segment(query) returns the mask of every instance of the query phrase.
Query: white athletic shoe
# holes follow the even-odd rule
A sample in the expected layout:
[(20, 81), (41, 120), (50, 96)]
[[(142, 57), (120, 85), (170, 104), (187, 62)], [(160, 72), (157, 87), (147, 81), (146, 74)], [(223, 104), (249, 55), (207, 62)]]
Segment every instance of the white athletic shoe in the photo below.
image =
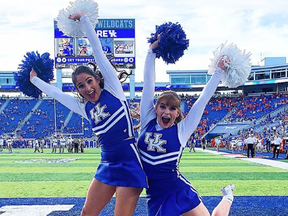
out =
[(221, 191), (224, 197), (225, 196), (231, 194), (233, 195), (233, 193), (235, 186), (234, 184), (230, 184), (226, 186), (221, 189)]

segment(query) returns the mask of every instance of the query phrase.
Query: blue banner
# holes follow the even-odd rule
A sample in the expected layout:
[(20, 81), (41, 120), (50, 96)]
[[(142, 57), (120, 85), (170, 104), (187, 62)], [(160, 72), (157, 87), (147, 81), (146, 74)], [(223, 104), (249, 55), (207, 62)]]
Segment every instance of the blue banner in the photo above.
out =
[[(95, 28), (95, 30), (99, 38), (135, 38), (135, 19), (99, 19), (98, 23)], [(57, 38), (70, 38), (67, 36), (65, 36), (63, 32), (58, 29), (56, 20), (54, 20), (54, 37)]]
[[(55, 62), (56, 68), (66, 68), (70, 65), (68, 64), (85, 64), (91, 62), (95, 62), (95, 61), (94, 57), (55, 57)], [(121, 68), (134, 69), (135, 67), (135, 57), (114, 57), (114, 58), (112, 61), (112, 62), (117, 68)]]
[(99, 19), (98, 22), (97, 26), (96, 24), (96, 29), (135, 29), (135, 19)]
[[(135, 29), (112, 29), (114, 30), (108, 29), (95, 29), (96, 32), (99, 38), (135, 38)], [(55, 29), (54, 30), (54, 37), (57, 38), (70, 38), (72, 37), (65, 36), (64, 33), (57, 28)]]
[[(64, 92), (71, 91), (75, 91), (76, 89), (73, 83), (63, 83), (62, 86), (62, 91), (66, 91)], [(130, 89), (130, 84), (128, 83), (124, 83), (123, 82), (122, 87), (124, 91), (129, 91)]]

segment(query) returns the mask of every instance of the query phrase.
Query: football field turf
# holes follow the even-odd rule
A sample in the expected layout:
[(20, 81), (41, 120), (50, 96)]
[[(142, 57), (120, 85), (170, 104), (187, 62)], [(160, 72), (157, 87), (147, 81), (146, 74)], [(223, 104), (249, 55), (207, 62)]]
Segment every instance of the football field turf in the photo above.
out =
[[(84, 201), (89, 184), (94, 175), (100, 159), (100, 149), (85, 149), (85, 153), (71, 154), (52, 154), (50, 149), (44, 149), (44, 153), (33, 153), (34, 149), (14, 149), (12, 153), (8, 153), (6, 149), (0, 153), (0, 199), (0, 214), (4, 204), (17, 205), (27, 202), (22, 198), (29, 198), (31, 203), (34, 198), (39, 206), (41, 200), (53, 204), (67, 204), (71, 200), (78, 200), (78, 206), (73, 207), (74, 210), (66, 214), (63, 213), (58, 215), (78, 215), (80, 211)], [(246, 202), (258, 202), (268, 208), (268, 201), (271, 206), (271, 212), (286, 199), (287, 203), (288, 187), (288, 171), (283, 169), (262, 165), (241, 160), (208, 153), (201, 151), (194, 153), (190, 153), (187, 148), (183, 154), (180, 165), (180, 170), (191, 182), (194, 187), (198, 190), (209, 210), (217, 205), (221, 198), (220, 188), (228, 184), (233, 183), (236, 185), (235, 192), (236, 197), (231, 210), (232, 215), (237, 215), (235, 204), (242, 204)], [(145, 192), (143, 191), (137, 207), (144, 214), (146, 204), (145, 201)], [(106, 210), (112, 212), (114, 207), (107, 206)], [(271, 205), (271, 203), (278, 199), (279, 199), (275, 205)], [(137, 210), (134, 215), (141, 215)], [(13, 201), (11, 198), (20, 198)], [(282, 215), (280, 211), (278, 214), (274, 215)], [(113, 199), (110, 204), (113, 206)], [(104, 212), (103, 215), (109, 215)]]

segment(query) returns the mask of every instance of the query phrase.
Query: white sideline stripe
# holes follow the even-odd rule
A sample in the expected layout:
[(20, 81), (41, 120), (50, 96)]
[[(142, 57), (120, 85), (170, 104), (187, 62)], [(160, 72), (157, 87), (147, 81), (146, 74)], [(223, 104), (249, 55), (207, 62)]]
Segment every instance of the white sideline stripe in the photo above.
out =
[[(256, 163), (269, 166), (275, 167), (283, 169), (288, 170), (288, 163), (287, 163), (280, 161), (276, 161), (268, 159), (256, 158), (243, 158), (243, 155), (237, 154), (231, 154), (223, 152), (219, 152), (210, 150), (204, 150), (201, 148), (197, 148), (197, 150), (198, 150), (209, 153), (214, 154), (216, 154), (227, 157), (234, 158), (242, 160)], [(239, 157), (240, 156), (242, 157)]]
[(56, 211), (69, 211), (75, 205), (12, 205), (8, 206), (3, 206), (0, 208), (0, 212), (4, 212), (0, 215), (3, 216), (14, 216), (18, 215), (25, 216), (46, 216), (50, 214), (51, 212)]

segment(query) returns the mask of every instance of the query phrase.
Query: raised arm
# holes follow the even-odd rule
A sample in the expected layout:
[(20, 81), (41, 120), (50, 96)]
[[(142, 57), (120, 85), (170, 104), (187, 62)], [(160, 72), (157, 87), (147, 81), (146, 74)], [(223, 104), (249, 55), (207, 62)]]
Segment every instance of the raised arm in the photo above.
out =
[(221, 80), (221, 78), (224, 72), (229, 66), (229, 59), (224, 59), (223, 61), (223, 57), (221, 57), (218, 62), (217, 68), (211, 78), (206, 85), (203, 90), (201, 94), (194, 104), (185, 118), (178, 124), (179, 132), (179, 138), (182, 145), (185, 145), (191, 134), (194, 132), (198, 125), (200, 121), (203, 114), (205, 108), (207, 104), (213, 95), (217, 88), (217, 87)]
[(94, 55), (95, 60), (104, 78), (104, 88), (108, 90), (121, 100), (125, 100), (125, 96), (123, 91), (122, 86), (117, 76), (113, 67), (107, 58), (102, 49), (102, 46), (98, 37), (88, 17), (83, 13), (77, 13), (79, 14), (70, 15), (69, 19), (71, 19), (75, 21), (80, 20), (80, 21), (88, 39), (92, 48)]
[(80, 103), (77, 99), (72, 96), (61, 91), (60, 89), (45, 82), (39, 78), (38, 79), (37, 74), (33, 68), (32, 71), (30, 73), (30, 81), (38, 88), (43, 92), (49, 96), (56, 99), (58, 101), (72, 111), (82, 116), (87, 119), (88, 119), (86, 113), (85, 114), (84, 104)]
[(140, 104), (140, 115), (141, 113), (140, 119), (141, 125), (141, 129), (145, 127), (152, 119), (156, 117), (156, 114), (154, 108), (154, 98), (155, 82), (156, 78), (155, 73), (155, 62), (156, 54), (152, 52), (152, 48), (151, 46), (146, 57), (144, 69), (144, 82), (143, 91)]

